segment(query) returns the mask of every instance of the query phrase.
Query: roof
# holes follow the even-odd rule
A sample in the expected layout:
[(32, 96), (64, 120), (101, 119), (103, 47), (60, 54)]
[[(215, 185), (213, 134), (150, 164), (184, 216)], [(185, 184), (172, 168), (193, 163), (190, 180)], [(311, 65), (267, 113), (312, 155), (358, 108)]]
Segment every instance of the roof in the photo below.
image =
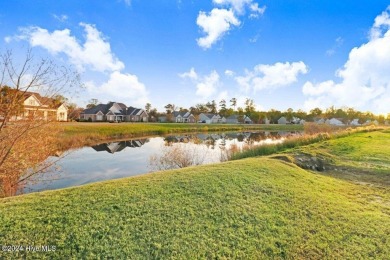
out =
[(228, 117), (225, 119), (233, 120), (237, 119), (238, 121), (239, 115), (232, 115)]
[(88, 114), (95, 114), (99, 112), (100, 111), (105, 114), (107, 114), (108, 110), (109, 109), (108, 104), (100, 104), (92, 108), (86, 109), (81, 113)]
[(215, 116), (219, 116), (218, 115), (209, 113), (201, 113), (204, 115), (210, 119), (211, 119)]
[(192, 114), (189, 112), (181, 111), (183, 112), (178, 111), (174, 111), (173, 114), (174, 117), (176, 117), (180, 116), (184, 118), (187, 118), (191, 116)]
[(64, 102), (62, 103), (54, 102), (56, 101), (54, 98), (46, 97), (41, 96), (39, 93), (35, 92), (26, 92), (18, 90), (20, 91), (18, 92), (23, 92), (24, 100), (28, 99), (29, 97), (33, 96), (39, 101), (41, 106), (52, 108), (57, 108), (64, 104)]

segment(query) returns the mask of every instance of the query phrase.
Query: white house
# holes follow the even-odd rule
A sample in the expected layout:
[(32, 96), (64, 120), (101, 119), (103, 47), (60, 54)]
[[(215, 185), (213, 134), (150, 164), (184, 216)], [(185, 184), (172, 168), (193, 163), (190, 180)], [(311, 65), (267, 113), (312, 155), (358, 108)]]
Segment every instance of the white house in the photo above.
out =
[(340, 126), (344, 126), (344, 124), (341, 120), (336, 118), (331, 118), (333, 119), (327, 119), (325, 122), (326, 124)]
[(199, 121), (209, 124), (214, 123), (222, 123), (222, 118), (217, 114), (205, 113), (201, 113), (199, 116)]
[(239, 123), (238, 118), (239, 120), (239, 116), (237, 115), (232, 115), (226, 118), (226, 123), (231, 124), (237, 124)]
[(253, 121), (251, 120), (252, 119), (247, 116), (244, 116), (244, 120), (243, 120), (245, 124), (253, 124)]
[(353, 119), (350, 123), (350, 125), (355, 126), (359, 126), (362, 124), (359, 123), (359, 119)]
[(23, 114), (14, 118), (14, 120), (19, 120), (29, 116), (30, 113), (39, 114), (42, 118), (46, 120), (50, 118), (54, 119), (54, 118), (58, 121), (67, 121), (67, 116), (68, 110), (65, 103), (57, 103), (54, 98), (42, 97), (39, 93), (31, 92), (26, 92), (22, 94), (24, 98), (23, 106), (24, 110)]
[(284, 116), (278, 119), (278, 124), (286, 124), (289, 122), (287, 120)]
[(189, 112), (184, 112), (174, 111), (173, 114), (173, 120), (174, 122), (183, 123), (195, 123), (195, 117)]

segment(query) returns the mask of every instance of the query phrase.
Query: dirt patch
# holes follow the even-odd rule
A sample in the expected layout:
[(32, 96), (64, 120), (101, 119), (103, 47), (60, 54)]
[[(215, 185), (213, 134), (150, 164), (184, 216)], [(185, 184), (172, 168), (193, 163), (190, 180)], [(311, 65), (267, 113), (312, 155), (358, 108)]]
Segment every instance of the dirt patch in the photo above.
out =
[(322, 172), (331, 170), (335, 170), (336, 168), (333, 164), (332, 166), (332, 161), (327, 158), (320, 156), (314, 156), (307, 154), (302, 153), (298, 153), (293, 155), (294, 161), (295, 164), (300, 167), (304, 169), (307, 169)]

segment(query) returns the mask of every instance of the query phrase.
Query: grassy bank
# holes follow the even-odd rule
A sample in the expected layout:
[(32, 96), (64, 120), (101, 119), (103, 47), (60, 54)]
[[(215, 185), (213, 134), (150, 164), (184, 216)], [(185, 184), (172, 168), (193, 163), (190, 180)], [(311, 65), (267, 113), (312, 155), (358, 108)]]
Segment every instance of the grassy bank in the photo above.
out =
[[(336, 175), (329, 176), (301, 169), (294, 164), (266, 157), (232, 161), (215, 165), (209, 165), (156, 173), (137, 177), (105, 182), (50, 192), (45, 192), (0, 200), (0, 245), (51, 245), (56, 247), (55, 252), (0, 252), (4, 257), (73, 258), (174, 258), (178, 259), (199, 258), (230, 258), (263, 259), (267, 258), (308, 259), (366, 259), (370, 258), (385, 259), (390, 255), (390, 186), (360, 185)], [(320, 156), (317, 151), (330, 156), (348, 158), (344, 166), (375, 165), (374, 173), (381, 174), (380, 167), (389, 167), (388, 153), (390, 132), (359, 133), (295, 149), (286, 155), (293, 156), (296, 152)]]
[(233, 124), (201, 124), (167, 123), (122, 123), (118, 124), (108, 123), (63, 123), (64, 131), (60, 138), (61, 142), (64, 146), (81, 145), (85, 145), (111, 139), (130, 138), (143, 137), (176, 133), (185, 133), (211, 131), (239, 131), (252, 130), (287, 131), (298, 131), (303, 130), (303, 125), (251, 125), (245, 124), (241, 125)]
[(290, 149), (299, 147), (328, 140), (337, 139), (358, 133), (364, 133), (384, 130), (389, 128), (380, 127), (372, 126), (367, 127), (363, 127), (344, 129), (346, 128), (338, 128), (337, 131), (332, 132), (327, 132), (315, 134), (299, 136), (285, 140), (283, 143), (265, 145), (261, 145), (252, 147), (248, 147), (242, 151), (239, 151), (232, 154), (231, 159), (234, 160), (252, 157), (260, 156), (269, 155), (282, 152)]

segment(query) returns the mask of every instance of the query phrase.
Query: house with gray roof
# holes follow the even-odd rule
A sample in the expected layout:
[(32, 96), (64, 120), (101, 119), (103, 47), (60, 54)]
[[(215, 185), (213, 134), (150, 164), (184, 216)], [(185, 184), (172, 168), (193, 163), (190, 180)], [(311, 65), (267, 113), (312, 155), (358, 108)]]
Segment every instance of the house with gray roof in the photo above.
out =
[(199, 121), (209, 124), (214, 123), (223, 123), (225, 121), (226, 123), (226, 119), (221, 117), (221, 116), (217, 114), (205, 113), (201, 113), (199, 116)]
[(195, 117), (189, 112), (183, 112), (175, 111), (172, 113), (173, 117), (173, 121), (179, 123), (195, 123)]
[(231, 124), (238, 124), (239, 122), (239, 115), (232, 115), (226, 118), (226, 123)]
[(94, 122), (106, 122), (104, 121), (113, 122), (120, 122), (124, 121), (129, 122), (139, 122), (141, 121), (146, 122), (148, 116), (145, 110), (132, 107), (127, 107), (124, 103), (110, 102), (106, 104), (100, 104), (92, 108), (86, 109), (80, 114), (80, 119), (82, 119)]

